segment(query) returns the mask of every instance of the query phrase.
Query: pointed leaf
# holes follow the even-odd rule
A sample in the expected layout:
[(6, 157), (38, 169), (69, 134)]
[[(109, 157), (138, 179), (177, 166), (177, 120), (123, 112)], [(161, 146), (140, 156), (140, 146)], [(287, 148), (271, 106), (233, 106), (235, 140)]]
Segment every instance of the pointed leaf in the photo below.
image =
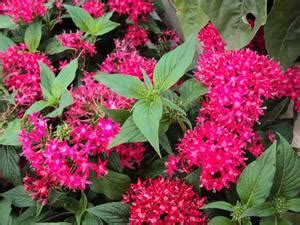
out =
[(71, 94), (68, 90), (65, 90), (62, 95), (59, 101), (59, 107), (55, 110), (47, 115), (46, 117), (54, 118), (55, 117), (59, 116), (63, 113), (64, 109), (68, 107), (73, 104), (73, 98)]
[(34, 203), (32, 199), (26, 192), (23, 186), (18, 186), (14, 188), (9, 190), (9, 191), (2, 193), (0, 195), (1, 196), (7, 199), (12, 201), (13, 205), (17, 207), (29, 207), (34, 205)]
[(161, 156), (159, 148), (159, 126), (162, 115), (162, 102), (160, 98), (156, 97), (153, 101), (143, 100), (139, 100), (134, 106), (133, 115), (133, 119), (136, 125), (144, 136), (145, 136), (150, 143), (154, 148), (158, 155)]
[(286, 208), (289, 210), (296, 212), (300, 212), (300, 198), (297, 198), (293, 199), (289, 199), (286, 203)]
[(81, 194), (81, 198), (79, 202), (79, 207), (77, 211), (76, 212), (75, 216), (77, 224), (80, 225), (81, 223), (81, 219), (87, 207), (88, 203), (87, 198), (84, 192), (82, 190)]
[(77, 58), (73, 60), (68, 64), (69, 65), (64, 66), (53, 82), (51, 91), (54, 96), (58, 98), (62, 95), (66, 88), (72, 83), (76, 76), (76, 72), (78, 68), (78, 60)]
[(96, 36), (99, 36), (109, 32), (113, 30), (118, 26), (121, 24), (117, 23), (116, 23), (110, 20), (112, 13), (110, 12), (99, 18), (95, 19), (93, 24), (92, 28), (89, 33), (90, 33)]
[(296, 196), (299, 190), (300, 186), (300, 159), (294, 151), (286, 140), (278, 133), (277, 153), (276, 158), (277, 156), (276, 163), (276, 171), (273, 186), (271, 192), (274, 197), (281, 197), (292, 198)]
[(129, 220), (129, 206), (130, 205), (119, 202), (113, 202), (109, 203), (103, 204), (90, 208), (88, 208), (87, 211), (92, 214), (99, 217), (107, 223), (110, 224), (124, 224), (124, 225), (128, 224)]
[[(267, 17), (267, 0), (246, 0), (248, 1), (240, 0), (214, 0), (212, 1), (200, 0), (202, 8), (217, 29), (221, 34), (223, 38), (227, 44), (227, 49), (238, 49), (242, 48), (248, 44), (253, 38), (256, 33), (260, 27), (266, 23)], [(253, 29), (247, 20), (247, 14), (251, 14), (255, 17), (255, 21)]]
[(47, 101), (41, 100), (39, 101), (38, 101), (34, 103), (26, 110), (25, 115), (29, 115), (36, 112), (39, 112), (49, 106), (49, 103)]
[(42, 23), (40, 22), (35, 22), (31, 24), (26, 28), (24, 40), (27, 47), (30, 52), (32, 52), (36, 51), (40, 43), (42, 35)]
[(196, 38), (192, 37), (172, 51), (166, 54), (160, 59), (155, 68), (154, 73), (154, 86), (156, 90), (162, 92), (168, 89), (176, 83), (184, 74), (188, 68), (191, 64), (193, 60), (195, 52), (195, 39)]
[(267, 217), (272, 215), (275, 214), (275, 209), (272, 204), (273, 203), (268, 202), (264, 202), (266, 203), (256, 205), (252, 207), (247, 209), (242, 215), (241, 218), (248, 217), (256, 216), (257, 217)]
[(108, 147), (108, 148), (112, 148), (121, 144), (125, 143), (144, 142), (147, 140), (143, 135), (134, 122), (133, 118), (131, 115), (124, 123), (122, 127), (120, 132), (118, 134), (111, 142)]
[(235, 222), (230, 220), (229, 218), (221, 216), (216, 216), (218, 217), (215, 217), (210, 220), (209, 221), (208, 225), (235, 225)]
[(10, 225), (11, 223), (12, 218), (11, 215), (12, 208), (11, 207), (11, 203), (12, 203), (11, 201), (7, 199), (4, 199), (0, 201), (0, 216), (1, 214), (0, 220), (0, 224), (3, 225)]
[(249, 207), (259, 204), (263, 203), (269, 195), (272, 185), (275, 172), (276, 158), (276, 141), (256, 160), (248, 165), (243, 171), (238, 181), (237, 186), (237, 191), (239, 196), (242, 201), (242, 203)]
[(41, 84), (51, 95), (51, 90), (53, 83), (55, 79), (55, 75), (48, 66), (41, 61), (39, 61), (39, 65), (41, 80)]
[(21, 132), (21, 121), (20, 119), (16, 119), (10, 122), (9, 122), (7, 127), (4, 131), (4, 132), (0, 134), (0, 144), (3, 145), (20, 146), (21, 144), (19, 141), (19, 135), (18, 137), (20, 130)]
[(118, 124), (123, 124), (127, 119), (130, 115), (130, 112), (128, 110), (120, 109), (112, 109), (104, 108), (103, 106), (103, 111), (115, 122), (120, 123)]
[(15, 27), (15, 24), (14, 24), (12, 19), (8, 16), (0, 15), (0, 29), (5, 29)]
[(133, 76), (128, 75), (112, 74), (99, 74), (94, 76), (95, 80), (100, 81), (98, 82), (102, 83), (113, 91), (127, 98), (136, 98), (138, 99), (144, 97), (145, 93), (145, 88), (142, 82), (137, 78)]
[(94, 22), (94, 20), (90, 14), (88, 12), (81, 8), (76, 6), (67, 5), (65, 4), (64, 6), (67, 10), (76, 26), (82, 31), (85, 32), (89, 32), (89, 31), (92, 26)]
[(273, 6), (268, 18), (266, 25), (264, 29), (265, 33), (266, 47), (268, 52), (270, 56), (280, 61), (283, 66), (287, 67), (291, 65), (296, 60), (299, 55), (300, 49), (300, 10), (300, 5), (298, 0), (275, 0)]
[(164, 98), (162, 98), (162, 103), (163, 105), (168, 107), (179, 112), (185, 116), (186, 116), (186, 112), (180, 107), (168, 99)]
[(2, 34), (0, 34), (0, 51), (4, 51), (8, 48), (12, 46), (14, 43), (11, 39)]
[(217, 202), (213, 202), (208, 204), (201, 208), (202, 209), (221, 209), (227, 211), (233, 212), (234, 208), (234, 206), (227, 202), (223, 201), (215, 201)]

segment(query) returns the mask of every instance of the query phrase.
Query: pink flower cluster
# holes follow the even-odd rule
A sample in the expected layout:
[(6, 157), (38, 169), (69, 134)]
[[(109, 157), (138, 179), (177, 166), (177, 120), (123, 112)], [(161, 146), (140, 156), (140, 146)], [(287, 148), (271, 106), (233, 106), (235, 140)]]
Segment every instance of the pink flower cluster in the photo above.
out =
[(200, 224), (207, 224), (207, 218), (199, 209), (204, 206), (205, 198), (200, 198), (199, 195), (194, 192), (192, 187), (179, 180), (168, 179), (160, 177), (155, 179), (147, 179), (144, 181), (138, 180), (137, 184), (132, 184), (130, 189), (127, 194), (123, 196), (123, 202), (131, 204), (130, 211), (130, 224)]
[(76, 52), (77, 54), (82, 53), (82, 55), (88, 55), (92, 56), (96, 53), (96, 49), (94, 45), (91, 42), (84, 40), (83, 35), (83, 33), (79, 31), (78, 31), (74, 33), (66, 33), (58, 35), (56, 38), (61, 42), (62, 46), (69, 48), (73, 48)]
[(127, 29), (127, 31), (124, 38), (125, 41), (132, 44), (133, 45), (137, 47), (143, 45), (149, 41), (148, 35), (148, 31), (144, 29), (137, 25), (130, 25)]
[[(210, 91), (206, 96), (206, 100), (202, 105), (197, 121), (197, 125), (194, 129), (187, 132), (178, 147), (179, 153), (179, 157), (178, 161), (184, 160), (188, 168), (195, 166), (202, 168), (201, 183), (207, 190), (219, 190), (225, 187), (229, 187), (230, 183), (236, 182), (241, 170), (245, 165), (245, 151), (248, 151), (257, 156), (262, 153), (262, 146), (260, 143), (260, 137), (254, 132), (253, 127), (263, 113), (263, 99), (273, 98), (280, 95), (279, 85), (285, 81), (285, 77), (282, 73), (279, 64), (265, 56), (260, 56), (254, 52), (249, 50), (244, 50), (222, 51), (224, 44), (216, 35), (214, 41), (209, 43), (208, 39), (203, 40), (204, 46), (206, 53), (199, 58), (197, 71), (195, 75), (198, 80), (208, 87)], [(167, 165), (171, 174), (174, 169), (174, 158)], [(209, 32), (205, 29), (204, 33), (198, 36), (205, 37)], [(208, 26), (206, 29), (212, 29)]]
[(15, 99), (17, 104), (23, 106), (29, 106), (37, 100), (41, 99), (42, 95), (40, 85), (40, 77), (39, 66), (38, 62), (40, 61), (44, 63), (54, 70), (51, 65), (51, 62), (41, 53), (32, 53), (27, 51), (25, 44), (18, 45), (14, 45), (9, 48), (4, 52), (0, 52), (0, 60), (2, 61), (3, 73), (5, 78), (4, 83), (10, 91), (16, 91)]
[(115, 11), (116, 12), (120, 15), (128, 15), (131, 20), (136, 23), (140, 19), (144, 20), (154, 9), (154, 4), (153, 0), (121, 0), (123, 1), (117, 0), (108, 0), (108, 5), (111, 11)]
[(171, 49), (173, 49), (177, 47), (182, 41), (180, 37), (176, 32), (176, 31), (169, 29), (167, 29), (163, 31), (162, 34), (159, 35), (158, 38), (159, 43), (164, 43), (169, 42), (171, 47)]
[(40, 16), (44, 16), (46, 12), (45, 0), (2, 0), (0, 3), (0, 14), (3, 14), (11, 17), (14, 21), (14, 22), (18, 22), (31, 23), (35, 18)]
[[(79, 189), (84, 190), (87, 184), (91, 183), (89, 180), (90, 169), (95, 171), (100, 178), (107, 173), (105, 166), (106, 162), (104, 162), (99, 159), (97, 164), (89, 161), (89, 156), (94, 154), (92, 150), (89, 138), (89, 136), (97, 135), (95, 130), (91, 133), (82, 126), (78, 130), (71, 133), (70, 141), (52, 137), (51, 132), (47, 125), (47, 121), (41, 117), (34, 114), (29, 116), (30, 127), (29, 131), (24, 129), (20, 134), (20, 140), (22, 144), (23, 154), (30, 163), (31, 168), (34, 169), (35, 177), (28, 176), (24, 179), (25, 185), (25, 189), (31, 193), (34, 199), (42, 201), (44, 205), (47, 201), (48, 195), (53, 188), (58, 186), (65, 187), (72, 189)], [(102, 133), (110, 133), (113, 127), (109, 126), (109, 121), (99, 121), (97, 126), (102, 129)]]
[(84, 9), (90, 14), (95, 17), (99, 17), (103, 16), (105, 12), (104, 5), (102, 2), (94, 0), (89, 0), (85, 2), (82, 6), (83, 10)]
[(118, 73), (130, 75), (135, 76), (143, 80), (142, 70), (144, 70), (151, 78), (153, 75), (154, 68), (156, 64), (156, 59), (148, 59), (140, 55), (138, 51), (134, 48), (128, 47), (122, 42), (116, 41), (116, 50), (110, 54), (108, 56), (105, 60), (100, 66), (100, 70), (109, 73)]

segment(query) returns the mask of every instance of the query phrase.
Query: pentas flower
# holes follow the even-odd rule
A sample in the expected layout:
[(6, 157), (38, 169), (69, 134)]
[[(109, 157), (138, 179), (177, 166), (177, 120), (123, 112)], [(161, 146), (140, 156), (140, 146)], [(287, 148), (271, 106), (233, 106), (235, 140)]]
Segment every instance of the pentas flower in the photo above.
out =
[(212, 23), (208, 23), (199, 33), (198, 36), (198, 40), (202, 43), (203, 51), (204, 53), (217, 52), (223, 52), (225, 49), (226, 44), (225, 43), (222, 38), (218, 30), (216, 29)]
[(143, 45), (149, 41), (148, 35), (148, 31), (142, 28), (137, 25), (130, 25), (127, 29), (124, 39), (127, 42), (129, 42), (132, 43), (135, 47)]
[(88, 41), (84, 40), (83, 35), (83, 33), (79, 31), (78, 31), (74, 33), (64, 33), (56, 36), (56, 37), (64, 47), (76, 49), (74, 50), (78, 53), (82, 53), (82, 55), (88, 55), (92, 56), (95, 55), (96, 51), (94, 44)]
[(15, 99), (17, 104), (23, 106), (29, 106), (37, 100), (42, 99), (42, 94), (40, 86), (40, 75), (39, 66), (38, 62), (40, 61), (44, 63), (54, 70), (51, 65), (51, 62), (46, 58), (44, 54), (40, 53), (36, 53), (28, 52), (24, 43), (19, 45), (14, 45), (9, 48), (3, 52), (0, 51), (0, 58), (3, 69), (4, 83), (10, 91), (16, 91)]
[(94, 17), (99, 17), (103, 16), (105, 12), (104, 5), (102, 2), (94, 0), (89, 0), (85, 2), (82, 6), (83, 10), (84, 9), (90, 14)]
[(140, 20), (138, 19), (144, 20), (150, 13), (154, 11), (154, 1), (152, 0), (121, 0), (123, 1), (117, 0), (108, 0), (108, 5), (110, 9), (110, 11), (114, 11), (118, 13), (120, 15), (128, 15), (131, 20), (136, 23)]
[(114, 148), (115, 152), (116, 152), (119, 154), (121, 166), (123, 168), (134, 169), (136, 164), (138, 167), (144, 158), (144, 154), (146, 151), (146, 150), (145, 146), (141, 143), (130, 143), (128, 144), (123, 144), (118, 146)]
[(16, 23), (19, 22), (30, 23), (37, 17), (41, 17), (45, 15), (46, 11), (45, 0), (2, 0), (0, 3), (0, 13), (2, 13), (12, 18)]
[(143, 80), (142, 70), (144, 70), (149, 77), (152, 77), (153, 75), (154, 68), (156, 64), (156, 59), (149, 59), (144, 57), (140, 55), (136, 49), (129, 46), (129, 47), (123, 45), (118, 43), (117, 40), (116, 50), (110, 54), (108, 56), (105, 60), (100, 66), (100, 70), (109, 73), (118, 73), (135, 76)]
[(127, 194), (123, 196), (123, 201), (130, 204), (130, 224), (203, 224), (207, 224), (207, 218), (199, 209), (204, 206), (205, 198), (200, 198), (200, 196), (194, 192), (192, 186), (185, 184), (184, 181), (159, 177), (155, 179), (147, 179), (143, 181), (139, 179), (136, 184), (132, 184)]
[[(52, 131), (48, 128), (46, 120), (36, 114), (28, 116), (28, 121), (30, 124), (30, 130), (23, 129), (20, 134), (20, 142), (22, 143), (23, 155), (28, 161), (34, 172), (34, 178), (27, 175), (24, 181), (26, 190), (32, 191), (33, 198), (40, 200), (45, 204), (47, 201), (48, 195), (54, 187), (66, 187), (73, 190), (78, 189), (84, 190), (87, 184), (90, 184), (89, 178), (90, 170), (94, 170), (100, 178), (107, 173), (106, 166), (105, 168), (106, 162), (103, 162), (99, 159), (97, 163), (89, 161), (89, 156), (94, 155), (93, 149), (88, 147), (91, 145), (83, 139), (85, 138), (80, 139), (72, 133), (69, 139), (55, 138), (51, 136)], [(111, 127), (108, 128), (107, 121), (99, 121), (98, 126), (106, 132), (111, 132)], [(88, 136), (97, 135), (96, 133), (86, 134), (83, 126), (80, 130), (76, 131), (76, 135), (84, 135)]]
[(271, 60), (265, 56), (260, 56), (254, 52), (249, 50), (238, 50), (219, 52), (214, 46), (210, 46), (211, 52), (200, 57), (198, 63), (196, 78), (209, 88), (210, 92), (206, 95), (206, 99), (197, 119), (197, 126), (192, 130), (187, 132), (178, 147), (179, 151), (179, 158), (187, 163), (188, 168), (195, 166), (202, 168), (201, 183), (207, 190), (219, 190), (225, 187), (229, 187), (230, 183), (236, 182), (241, 170), (245, 165), (245, 151), (249, 151), (256, 156), (260, 155), (262, 151), (262, 146), (257, 135), (253, 130), (253, 127), (263, 113), (263, 99), (273, 98), (280, 95), (279, 85), (284, 83), (285, 79), (277, 62)]
[(161, 43), (168, 43), (171, 47), (171, 49), (173, 49), (177, 47), (182, 41), (180, 37), (176, 32), (176, 31), (169, 29), (165, 29), (158, 37), (158, 42)]

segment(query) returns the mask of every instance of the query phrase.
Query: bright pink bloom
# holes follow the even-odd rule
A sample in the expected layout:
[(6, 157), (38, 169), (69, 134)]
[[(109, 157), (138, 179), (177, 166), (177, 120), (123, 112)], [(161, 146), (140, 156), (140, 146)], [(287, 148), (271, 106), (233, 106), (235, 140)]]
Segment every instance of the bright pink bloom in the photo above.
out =
[(135, 76), (143, 80), (142, 69), (152, 78), (153, 74), (154, 68), (156, 64), (156, 60), (154, 59), (149, 59), (144, 57), (139, 54), (137, 50), (133, 49), (128, 49), (129, 47), (122, 45), (118, 45), (118, 41), (117, 43), (116, 50), (109, 55), (108, 56), (105, 61), (101, 64), (100, 69), (102, 71), (104, 71), (108, 73), (118, 73)]
[(180, 37), (176, 32), (176, 31), (169, 29), (165, 29), (158, 37), (158, 42), (161, 43), (169, 43), (169, 44), (171, 48), (172, 49), (176, 48), (182, 41)]
[(5, 78), (4, 83), (10, 91), (17, 91), (16, 97), (15, 97), (17, 104), (24, 106), (30, 106), (34, 102), (42, 98), (42, 94), (40, 86), (40, 75), (39, 66), (38, 62), (40, 61), (51, 67), (51, 63), (43, 54), (39, 53), (34, 53), (28, 52), (25, 45), (21, 44), (22, 45), (14, 45), (3, 52), (0, 52), (0, 59), (2, 62), (3, 69), (3, 73)]
[(95, 17), (99, 17), (103, 16), (105, 12), (104, 8), (104, 4), (102, 2), (94, 0), (89, 0), (85, 2), (82, 6), (83, 10), (84, 9), (90, 14)]
[(88, 55), (92, 56), (96, 53), (96, 49), (93, 43), (90, 42), (83, 39), (83, 33), (79, 31), (75, 32), (77, 33), (66, 33), (58, 35), (57, 38), (61, 43), (64, 47), (71, 48), (75, 49), (75, 51), (79, 54), (81, 51), (83, 55)]
[(137, 184), (132, 184), (130, 189), (127, 194), (123, 198), (124, 202), (131, 204), (130, 211), (130, 224), (200, 224), (207, 224), (207, 218), (200, 210), (204, 205), (205, 198), (200, 198), (199, 195), (194, 192), (192, 186), (186, 184), (180, 180), (173, 180), (160, 177), (156, 179), (147, 179), (144, 181), (138, 180)]
[(154, 9), (154, 4), (153, 0), (108, 0), (108, 5), (111, 11), (115, 11), (116, 12), (120, 15), (128, 15), (131, 20), (136, 23), (140, 19), (144, 20)]
[(124, 38), (125, 41), (128, 42), (132, 43), (135, 47), (143, 45), (149, 41), (148, 34), (147, 30), (146, 30), (142, 28), (137, 25), (132, 25), (127, 28), (127, 31)]
[(187, 169), (195, 166), (202, 167), (201, 183), (207, 190), (219, 190), (225, 187), (229, 187), (230, 183), (236, 182), (241, 171), (245, 164), (245, 151), (247, 150), (257, 156), (262, 153), (262, 146), (257, 135), (253, 130), (253, 127), (263, 113), (262, 105), (264, 99), (273, 98), (280, 95), (278, 86), (285, 81), (285, 77), (282, 73), (279, 64), (265, 56), (261, 56), (249, 50), (237, 50), (221, 52), (216, 50), (216, 48), (210, 48), (211, 52), (200, 57), (198, 63), (196, 78), (209, 88), (210, 92), (206, 96), (206, 100), (203, 104), (197, 120), (198, 124), (193, 130), (187, 132), (179, 145), (179, 158), (187, 163)]
[(37, 17), (41, 17), (45, 15), (46, 11), (45, 0), (2, 0), (0, 3), (0, 14), (4, 13), (2, 14), (9, 16), (13, 18), (14, 22), (19, 22), (30, 23)]

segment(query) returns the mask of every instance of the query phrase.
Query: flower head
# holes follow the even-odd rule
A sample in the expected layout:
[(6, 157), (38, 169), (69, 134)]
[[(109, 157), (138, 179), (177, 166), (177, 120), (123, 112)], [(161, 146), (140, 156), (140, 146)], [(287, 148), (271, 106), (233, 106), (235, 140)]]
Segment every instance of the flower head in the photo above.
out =
[(105, 12), (104, 8), (104, 4), (102, 2), (94, 0), (89, 0), (85, 2), (82, 6), (83, 10), (84, 9), (90, 14), (95, 17), (99, 17), (103, 16)]

